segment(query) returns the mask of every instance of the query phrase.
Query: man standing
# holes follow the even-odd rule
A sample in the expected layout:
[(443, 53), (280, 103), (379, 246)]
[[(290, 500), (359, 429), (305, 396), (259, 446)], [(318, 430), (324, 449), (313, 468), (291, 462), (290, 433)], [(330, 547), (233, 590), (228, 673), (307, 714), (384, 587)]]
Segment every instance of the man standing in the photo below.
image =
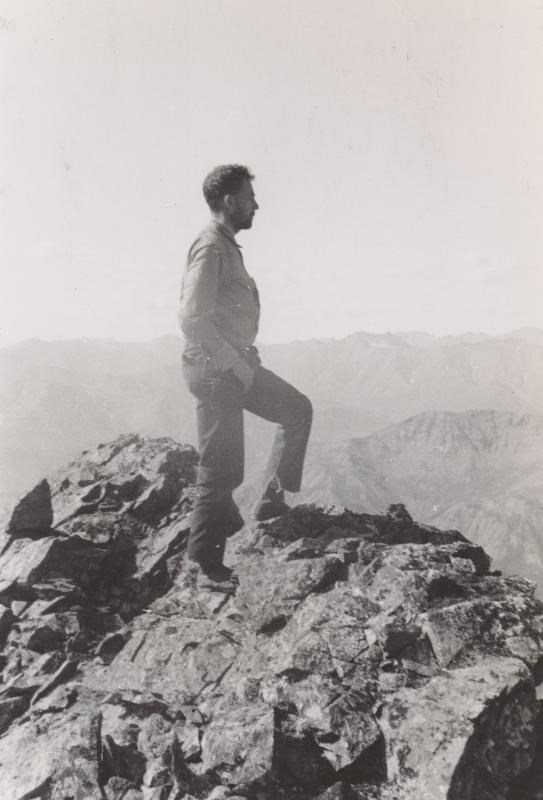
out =
[(223, 563), (226, 538), (244, 526), (231, 492), (242, 483), (244, 471), (244, 446), (243, 413), (244, 409), (278, 425), (267, 469), (263, 494), (253, 513), (257, 520), (268, 519), (288, 511), (283, 491), (296, 492), (300, 489), (304, 458), (312, 420), (312, 406), (307, 397), (263, 366), (254, 343), (257, 335), (260, 309), (259, 296), (255, 283), (246, 270), (235, 235), (241, 230), (250, 228), (258, 206), (252, 184), (254, 177), (244, 165), (217, 166), (205, 179), (202, 192), (211, 211), (211, 220), (190, 248), (181, 293), (180, 323), (186, 342), (183, 358), (183, 373), (188, 386), (197, 399), (197, 421), (200, 458), (197, 477), (197, 488), (188, 546), (188, 557), (199, 564), (198, 583), (200, 587), (231, 593), (236, 591), (237, 577)]

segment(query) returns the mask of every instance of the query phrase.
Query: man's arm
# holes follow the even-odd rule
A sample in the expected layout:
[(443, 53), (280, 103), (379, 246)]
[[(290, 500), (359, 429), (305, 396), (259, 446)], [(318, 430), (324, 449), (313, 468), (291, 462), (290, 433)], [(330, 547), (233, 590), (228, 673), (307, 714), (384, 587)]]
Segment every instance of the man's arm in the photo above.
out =
[(232, 368), (236, 376), (242, 383), (247, 392), (252, 383), (254, 372), (234, 348), (222, 337), (213, 320), (219, 285), (221, 265), (220, 251), (213, 244), (204, 244), (191, 251), (182, 286), (179, 320), (182, 331), (190, 340), (200, 345), (211, 358), (218, 369), (225, 371)]

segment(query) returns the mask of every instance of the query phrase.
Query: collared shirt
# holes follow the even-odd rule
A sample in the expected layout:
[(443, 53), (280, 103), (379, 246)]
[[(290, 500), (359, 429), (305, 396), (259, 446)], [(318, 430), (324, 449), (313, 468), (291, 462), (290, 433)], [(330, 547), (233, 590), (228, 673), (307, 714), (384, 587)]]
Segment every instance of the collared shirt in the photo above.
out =
[(240, 361), (239, 351), (254, 344), (257, 335), (260, 312), (259, 296), (255, 282), (246, 271), (240, 249), (230, 229), (213, 219), (200, 234), (189, 250), (182, 286), (179, 322), (186, 339), (187, 347), (200, 346), (220, 370), (227, 370)]

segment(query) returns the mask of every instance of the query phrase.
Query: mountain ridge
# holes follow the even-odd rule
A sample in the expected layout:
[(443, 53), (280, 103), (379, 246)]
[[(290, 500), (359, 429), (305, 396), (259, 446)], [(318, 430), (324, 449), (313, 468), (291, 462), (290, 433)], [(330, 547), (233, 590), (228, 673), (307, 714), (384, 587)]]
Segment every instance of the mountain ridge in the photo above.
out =
[[(467, 412), (425, 412), (366, 436), (333, 443), (313, 443), (309, 452), (304, 485), (301, 496), (305, 502), (313, 502), (318, 495), (322, 502), (338, 503), (359, 512), (380, 513), (392, 502), (403, 502), (418, 519), (427, 524), (457, 528), (488, 550), (501, 568), (510, 567), (543, 585), (543, 555), (540, 532), (543, 528), (543, 416), (483, 410)], [(251, 496), (244, 499), (245, 507), (249, 507), (256, 489)]]

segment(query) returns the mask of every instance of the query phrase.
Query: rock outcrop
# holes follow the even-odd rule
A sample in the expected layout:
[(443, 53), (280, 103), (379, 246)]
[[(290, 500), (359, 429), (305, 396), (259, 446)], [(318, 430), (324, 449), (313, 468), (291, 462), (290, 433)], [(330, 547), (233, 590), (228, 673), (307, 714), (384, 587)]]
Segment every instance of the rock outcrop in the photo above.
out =
[(543, 676), (543, 605), (535, 598), (532, 582), (495, 573), (485, 552), (458, 533), (417, 525), (402, 506), (391, 507), (386, 515), (359, 515), (338, 507), (299, 506), (283, 517), (246, 527), (229, 540), (226, 557), (239, 574), (239, 589), (233, 597), (196, 589), (194, 570), (185, 557), (197, 454), (172, 440), (125, 436), (84, 455), (20, 500), (6, 529), (0, 561), (0, 784), (3, 800), (219, 800), (223, 798), (261, 800), (537, 800), (542, 797), (543, 717), (539, 701)]

